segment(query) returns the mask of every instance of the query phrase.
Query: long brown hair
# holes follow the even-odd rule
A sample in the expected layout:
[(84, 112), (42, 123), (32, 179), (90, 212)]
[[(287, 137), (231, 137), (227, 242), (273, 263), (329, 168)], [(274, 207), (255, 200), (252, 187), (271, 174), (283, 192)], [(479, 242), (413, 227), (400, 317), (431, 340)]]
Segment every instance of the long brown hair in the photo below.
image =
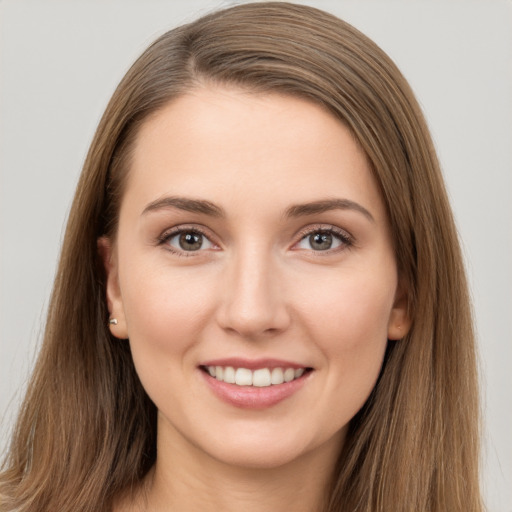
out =
[(109, 511), (116, 496), (139, 483), (155, 462), (156, 410), (138, 380), (127, 345), (112, 337), (108, 331), (104, 281), (97, 253), (98, 236), (115, 237), (118, 213), (134, 140), (141, 123), (170, 100), (203, 83), (231, 84), (248, 90), (296, 95), (322, 105), (349, 127), (367, 154), (388, 211), (399, 272), (407, 286), (412, 327), (405, 339), (390, 341), (379, 381), (362, 410), (354, 418), (334, 476), (327, 511), (401, 512), (482, 511), (478, 475), (479, 415), (474, 339), (468, 291), (455, 227), (431, 138), (422, 114), (410, 88), (392, 61), (371, 41), (344, 21), (311, 7), (275, 2), (238, 5), (209, 15), (164, 34), (147, 49), (123, 78), (103, 115), (87, 157), (70, 214), (48, 316), (44, 341), (0, 477), (0, 511), (39, 512), (90, 512)]

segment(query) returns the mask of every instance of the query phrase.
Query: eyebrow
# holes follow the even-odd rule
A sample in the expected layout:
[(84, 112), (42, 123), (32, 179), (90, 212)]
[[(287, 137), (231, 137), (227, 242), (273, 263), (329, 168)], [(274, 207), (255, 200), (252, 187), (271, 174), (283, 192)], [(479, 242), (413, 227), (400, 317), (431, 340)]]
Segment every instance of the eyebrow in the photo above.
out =
[(173, 196), (158, 199), (148, 204), (143, 210), (142, 215), (144, 215), (150, 212), (163, 209), (174, 208), (194, 213), (204, 214), (215, 217), (224, 217), (225, 215), (224, 210), (215, 204), (205, 200), (195, 199)]
[(288, 208), (285, 212), (285, 217), (298, 217), (312, 215), (338, 209), (355, 211), (361, 213), (371, 221), (375, 222), (374, 218), (368, 210), (358, 203), (347, 199), (340, 199), (337, 198), (333, 199), (329, 199), (295, 205)]
[[(189, 212), (203, 214), (218, 218), (225, 217), (225, 213), (223, 209), (217, 205), (207, 200), (196, 199), (174, 196), (170, 196), (155, 200), (147, 205), (143, 210), (142, 215), (155, 211), (163, 209), (174, 208)], [(359, 203), (346, 199), (341, 199), (335, 198), (293, 205), (285, 210), (284, 216), (290, 218), (294, 218), (316, 214), (338, 209), (355, 211), (361, 213), (371, 221), (374, 222), (375, 220), (371, 213)]]

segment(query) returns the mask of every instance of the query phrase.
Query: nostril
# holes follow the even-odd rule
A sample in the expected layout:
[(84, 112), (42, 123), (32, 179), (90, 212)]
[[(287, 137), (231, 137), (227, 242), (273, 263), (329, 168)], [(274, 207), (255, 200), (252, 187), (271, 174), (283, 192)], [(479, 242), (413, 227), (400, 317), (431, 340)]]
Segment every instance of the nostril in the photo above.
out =
[(290, 325), (290, 317), (285, 309), (278, 306), (252, 307), (254, 308), (243, 307), (239, 304), (235, 304), (226, 307), (224, 311), (220, 312), (218, 318), (218, 322), (224, 331), (230, 334), (235, 334), (247, 338), (253, 338), (274, 336), (284, 331)]

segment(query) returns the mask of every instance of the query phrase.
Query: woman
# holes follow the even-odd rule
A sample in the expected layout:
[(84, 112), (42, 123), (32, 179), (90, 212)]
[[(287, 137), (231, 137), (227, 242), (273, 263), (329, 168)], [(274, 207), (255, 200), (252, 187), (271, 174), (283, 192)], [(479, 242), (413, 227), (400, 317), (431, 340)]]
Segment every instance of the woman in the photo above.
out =
[(210, 15), (163, 35), (140, 57), (121, 82), (105, 112), (88, 155), (70, 215), (42, 349), (0, 481), (1, 510), (38, 511), (224, 510), (429, 511), (482, 510), (478, 484), (478, 415), (474, 341), (467, 288), (454, 224), (433, 147), (422, 114), (405, 80), (387, 56), (362, 34), (333, 16), (309, 7), (271, 2), (237, 6)]

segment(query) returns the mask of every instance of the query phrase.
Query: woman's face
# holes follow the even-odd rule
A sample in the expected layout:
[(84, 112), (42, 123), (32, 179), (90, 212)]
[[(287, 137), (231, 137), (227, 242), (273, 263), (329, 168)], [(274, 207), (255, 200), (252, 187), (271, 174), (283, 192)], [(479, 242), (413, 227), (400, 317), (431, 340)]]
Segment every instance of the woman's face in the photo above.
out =
[(316, 452), (338, 453), (348, 424), (367, 399), (379, 375), (388, 338), (397, 339), (404, 333), (406, 303), (398, 285), (396, 264), (385, 209), (367, 160), (347, 128), (321, 107), (301, 99), (276, 94), (260, 95), (231, 88), (200, 88), (171, 102), (145, 123), (138, 134), (120, 213), (118, 236), (113, 247), (101, 240), (108, 273), (107, 293), (110, 311), (119, 321), (111, 330), (118, 338), (129, 338), (136, 369), (143, 385), (159, 412), (159, 447), (170, 445), (227, 463), (249, 467), (274, 467)]

